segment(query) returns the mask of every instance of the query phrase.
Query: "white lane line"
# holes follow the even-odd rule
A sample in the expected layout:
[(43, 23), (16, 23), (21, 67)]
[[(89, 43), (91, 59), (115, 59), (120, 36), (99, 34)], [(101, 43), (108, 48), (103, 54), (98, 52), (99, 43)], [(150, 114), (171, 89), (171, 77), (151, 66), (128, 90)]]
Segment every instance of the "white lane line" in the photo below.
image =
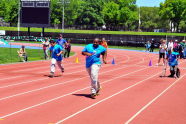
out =
[[(82, 89), (77, 90), (67, 94), (54, 98), (41, 103), (37, 104), (34, 105), (20, 110), (12, 113), (10, 113), (6, 115), (0, 117), (2, 119), (4, 119), (5, 118), (19, 113), (33, 108), (46, 104), (50, 102), (52, 102), (59, 99), (64, 97), (75, 93), (89, 88), (91, 87), (89, 86), (87, 87), (86, 87)], [(131, 72), (127, 74), (121, 75), (117, 77), (113, 78), (109, 80), (107, 80), (100, 84), (102, 84), (116, 79), (121, 78), (124, 76), (126, 76), (130, 74), (135, 73), (139, 71), (147, 69), (148, 68), (142, 68), (144, 69), (140, 69), (136, 71)], [(73, 81), (77, 80), (79, 79), (76, 79)]]
[(177, 80), (169, 86), (164, 90), (157, 96), (149, 102), (143, 107), (135, 114), (127, 121), (126, 120), (125, 124), (129, 124), (133, 119), (134, 121), (134, 117), (135, 118), (143, 111), (148, 107), (155, 101), (165, 93), (179, 81), (183, 78), (186, 74), (185, 74)]
[(24, 75), (20, 75), (22, 76), (10, 76), (12, 77), (8, 76), (7, 78), (1, 78), (0, 80), (4, 80), (17, 78), (26, 76)]
[(13, 84), (2, 86), (0, 86), (0, 89), (6, 88), (19, 85), (25, 84), (37, 81), (39, 81), (44, 80), (49, 78), (41, 78), (39, 79), (33, 80), (21, 82), (19, 83)]
[[(3, 100), (10, 98), (15, 97), (22, 95), (24, 95), (30, 93), (31, 93), (42, 90), (56, 86), (61, 85), (67, 84), (67, 83), (79, 80), (81, 80), (81, 79), (89, 77), (90, 76), (85, 76), (85, 77), (74, 79), (76, 80), (71, 80), (60, 83), (55, 84), (47, 86), (40, 88), (39, 88), (32, 90), (20, 93), (5, 97), (1, 98), (0, 97), (0, 101)], [(118, 68), (120, 69), (116, 68), (118, 69), (114, 69), (110, 71), (111, 70), (103, 72), (101, 73), (103, 74), (109, 72), (116, 71), (114, 70), (119, 70), (127, 67), (120, 68), (122, 67)], [(82, 73), (84, 71), (86, 70), (82, 70)], [(81, 71), (77, 71), (80, 72), (81, 72)], [(73, 71), (72, 73), (74, 73)]]
[(145, 81), (156, 76), (160, 74), (159, 72), (158, 74), (156, 74), (150, 77), (136, 83), (118, 92), (114, 94), (99, 101), (81, 110), (63, 119), (55, 123), (55, 124), (59, 124), (77, 115), (95, 106), (98, 104), (103, 102), (121, 93), (125, 91), (138, 85), (139, 84), (140, 84)]
[[(42, 78), (34, 80), (26, 81), (19, 83), (9, 85), (3, 86), (0, 87), (0, 89), (1, 89), (14, 86), (25, 84), (37, 81), (45, 80), (46, 79), (50, 79), (48, 77), (46, 78)], [(80, 70), (82, 71), (78, 71), (70, 73), (66, 73), (66, 74), (70, 74), (77, 73), (85, 71), (86, 70)]]
[[(15, 86), (28, 83), (40, 80), (49, 79), (47, 78), (41, 78), (43, 79), (34, 80), (26, 81), (19, 83), (9, 85), (1, 86), (0, 85), (0, 89), (9, 87), (14, 86)], [(85, 71), (86, 70), (81, 71), (83, 70), (69, 73), (63, 73), (66, 75), (76, 73)], [(47, 72), (49, 71), (45, 71), (45, 72), (43, 70), (42, 72), (38, 72), (37, 74), (41, 74)], [(78, 67), (82, 67), (82, 65), (79, 66), (71, 67), (70, 68), (71, 69), (73, 69)], [(105, 67), (109, 67), (110, 65), (107, 64)], [(9, 79), (11, 78), (4, 78), (4, 80)], [(16, 76), (19, 77), (25, 77), (23, 76)], [(12, 76), (12, 78), (13, 78), (13, 77)], [(16, 78), (16, 77), (15, 76), (15, 78)], [(69, 68), (68, 68), (68, 69), (69, 69)]]

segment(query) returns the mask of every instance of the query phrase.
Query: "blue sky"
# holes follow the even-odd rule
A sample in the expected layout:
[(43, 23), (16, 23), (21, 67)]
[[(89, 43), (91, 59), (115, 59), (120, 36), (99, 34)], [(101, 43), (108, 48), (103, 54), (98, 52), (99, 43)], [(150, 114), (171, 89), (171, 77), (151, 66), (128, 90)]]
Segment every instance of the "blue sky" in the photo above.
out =
[(164, 0), (137, 0), (136, 4), (138, 5), (136, 6), (141, 6), (154, 7), (154, 6), (159, 7), (159, 5), (160, 3), (166, 1)]

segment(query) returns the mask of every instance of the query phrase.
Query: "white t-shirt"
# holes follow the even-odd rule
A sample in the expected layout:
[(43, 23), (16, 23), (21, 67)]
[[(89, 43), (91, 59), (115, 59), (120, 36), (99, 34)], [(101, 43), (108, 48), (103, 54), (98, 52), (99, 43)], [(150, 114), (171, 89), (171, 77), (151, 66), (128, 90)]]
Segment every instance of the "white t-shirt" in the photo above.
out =
[(165, 53), (166, 51), (167, 45), (165, 44), (161, 44), (160, 47), (160, 53)]
[(173, 49), (173, 42), (168, 42), (168, 49), (171, 50)]

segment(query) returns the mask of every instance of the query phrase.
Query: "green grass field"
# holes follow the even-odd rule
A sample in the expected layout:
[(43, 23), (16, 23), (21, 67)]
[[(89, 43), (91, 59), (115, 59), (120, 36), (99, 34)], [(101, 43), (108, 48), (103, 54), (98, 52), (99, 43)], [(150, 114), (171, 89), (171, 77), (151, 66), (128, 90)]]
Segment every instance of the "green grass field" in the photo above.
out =
[[(20, 62), (20, 60), (17, 53), (17, 50), (19, 50), (19, 48), (0, 48), (0, 64), (4, 64), (11, 63)], [(33, 61), (44, 60), (44, 54), (42, 49), (26, 49), (26, 50), (28, 57), (28, 61)], [(71, 56), (75, 54), (76, 53), (72, 52), (70, 54)]]
[[(64, 33), (76, 33), (91, 34), (119, 34), (134, 35), (162, 35), (166, 36), (164, 35), (171, 36), (186, 36), (186, 33), (170, 33), (154, 32), (142, 32), (126, 31), (106, 31), (90, 30), (70, 30), (66, 29), (65, 28)], [(0, 27), (0, 30), (15, 31), (17, 31), (17, 27)], [(62, 30), (60, 29), (53, 29), (45, 28), (45, 32), (52, 32), (61, 33)], [(31, 28), (31, 30), (30, 28), (31, 32), (42, 32), (42, 28)], [(28, 29), (26, 28), (20, 28), (21, 31), (28, 31)]]

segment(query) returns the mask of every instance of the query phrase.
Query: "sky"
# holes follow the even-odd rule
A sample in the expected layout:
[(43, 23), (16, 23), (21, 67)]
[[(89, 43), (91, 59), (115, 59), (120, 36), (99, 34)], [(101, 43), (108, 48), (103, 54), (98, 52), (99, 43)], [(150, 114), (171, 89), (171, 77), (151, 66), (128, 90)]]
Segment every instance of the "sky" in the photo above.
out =
[(137, 2), (137, 6), (141, 6), (154, 7), (159, 7), (159, 5), (160, 3), (166, 1), (164, 0), (137, 0), (136, 4)]

